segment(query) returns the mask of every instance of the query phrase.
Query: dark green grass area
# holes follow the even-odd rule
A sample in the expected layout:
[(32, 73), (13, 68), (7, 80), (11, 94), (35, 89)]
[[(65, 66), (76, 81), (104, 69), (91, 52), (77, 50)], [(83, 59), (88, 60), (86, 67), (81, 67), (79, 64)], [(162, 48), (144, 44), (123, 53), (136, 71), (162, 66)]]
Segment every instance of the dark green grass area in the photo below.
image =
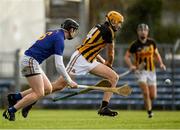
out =
[[(180, 129), (180, 111), (155, 111), (154, 113), (154, 117), (151, 119), (147, 118), (147, 115), (145, 111), (122, 111), (118, 110), (119, 114), (117, 117), (106, 117), (97, 115), (97, 111), (93, 110), (32, 110), (28, 118), (26, 120), (22, 117), (20, 112), (16, 113), (16, 121), (14, 122), (10, 122), (6, 120), (1, 118), (0, 121), (0, 129), (4, 128), (5, 129), (13, 129), (17, 128), (26, 129), (43, 129), (41, 128), (50, 129)], [(1, 116), (2, 114), (2, 109), (1, 111)]]

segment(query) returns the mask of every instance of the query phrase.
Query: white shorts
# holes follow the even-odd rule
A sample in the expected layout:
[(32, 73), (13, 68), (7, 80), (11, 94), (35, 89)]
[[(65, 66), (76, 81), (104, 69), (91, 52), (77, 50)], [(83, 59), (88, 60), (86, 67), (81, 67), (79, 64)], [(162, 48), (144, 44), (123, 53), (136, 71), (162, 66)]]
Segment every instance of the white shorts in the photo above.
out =
[(67, 72), (72, 75), (84, 75), (88, 73), (89, 72), (98, 65), (101, 64), (95, 60), (91, 63), (86, 60), (79, 52), (80, 51), (75, 51), (72, 55), (70, 60), (66, 68)]
[(138, 80), (138, 82), (144, 82), (148, 84), (149, 85), (151, 85), (156, 86), (157, 82), (156, 84), (156, 72), (148, 71), (142, 70), (144, 71), (139, 71), (135, 73), (136, 76)]
[(22, 75), (26, 77), (35, 75), (43, 73), (42, 72), (42, 70), (38, 62), (32, 57), (24, 55), (21, 59), (21, 61), (20, 66)]

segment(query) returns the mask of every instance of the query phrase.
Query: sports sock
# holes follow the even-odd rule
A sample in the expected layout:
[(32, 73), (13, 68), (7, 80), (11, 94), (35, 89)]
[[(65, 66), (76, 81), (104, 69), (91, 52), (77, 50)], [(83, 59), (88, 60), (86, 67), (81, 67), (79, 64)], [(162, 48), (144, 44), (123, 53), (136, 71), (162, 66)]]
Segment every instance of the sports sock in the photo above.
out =
[(18, 93), (14, 95), (14, 97), (17, 101), (18, 100), (22, 99), (22, 97), (21, 93)]
[(12, 107), (8, 108), (8, 111), (12, 113), (15, 113), (17, 111), (16, 108), (15, 109), (13, 105)]
[(108, 103), (107, 101), (102, 101), (101, 108), (105, 107), (109, 104)]
[(148, 110), (147, 113), (150, 114), (152, 113), (152, 110)]

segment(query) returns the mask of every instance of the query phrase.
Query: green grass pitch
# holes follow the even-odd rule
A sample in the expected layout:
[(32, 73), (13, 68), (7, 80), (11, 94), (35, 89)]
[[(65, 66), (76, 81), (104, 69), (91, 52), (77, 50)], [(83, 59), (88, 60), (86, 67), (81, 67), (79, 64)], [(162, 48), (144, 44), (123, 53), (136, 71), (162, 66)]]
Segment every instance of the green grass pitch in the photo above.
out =
[[(1, 118), (0, 121), (0, 129), (54, 129), (180, 129), (180, 111), (154, 111), (155, 116), (151, 119), (148, 119), (145, 111), (127, 111), (123, 110), (123, 111), (119, 110), (119, 115), (116, 117), (106, 117), (97, 115), (97, 111), (93, 110), (39, 110), (33, 109), (35, 110), (32, 110), (28, 118), (26, 120), (22, 117), (20, 112), (16, 112), (16, 121), (14, 122), (10, 122), (6, 120)], [(1, 112), (2, 115), (2, 109), (0, 112)]]

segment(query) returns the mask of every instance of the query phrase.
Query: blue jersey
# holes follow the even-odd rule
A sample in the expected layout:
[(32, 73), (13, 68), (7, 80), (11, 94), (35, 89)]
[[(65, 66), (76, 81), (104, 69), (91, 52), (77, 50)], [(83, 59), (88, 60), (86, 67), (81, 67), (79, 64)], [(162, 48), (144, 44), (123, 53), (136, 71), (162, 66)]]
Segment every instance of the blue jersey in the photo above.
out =
[(30, 56), (37, 60), (39, 63), (40, 64), (46, 59), (50, 56), (55, 54), (59, 55), (63, 55), (64, 47), (64, 31), (61, 29), (59, 30), (50, 31), (40, 37), (29, 49), (25, 51), (25, 55)]

